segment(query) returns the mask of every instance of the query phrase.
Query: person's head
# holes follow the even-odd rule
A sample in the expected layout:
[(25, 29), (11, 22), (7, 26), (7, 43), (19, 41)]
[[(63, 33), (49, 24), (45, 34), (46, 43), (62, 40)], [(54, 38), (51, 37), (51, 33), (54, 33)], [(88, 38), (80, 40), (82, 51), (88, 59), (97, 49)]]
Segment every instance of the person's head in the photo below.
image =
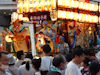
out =
[(46, 29), (48, 24), (48, 22), (47, 21), (43, 21), (42, 25), (44, 29)]
[(61, 36), (58, 38), (60, 39), (60, 43), (63, 43), (64, 42), (64, 38), (65, 37)]
[(81, 66), (86, 67), (88, 67), (91, 62), (91, 59), (88, 57), (84, 57), (84, 59), (82, 63), (81, 61)]
[(15, 59), (12, 54), (9, 54), (7, 55), (9, 59), (9, 66), (10, 66), (14, 65), (16, 60)]
[(86, 49), (85, 48), (84, 53), (86, 57), (90, 57), (90, 53), (91, 55), (90, 50), (91, 49)]
[(32, 53), (28, 52), (25, 56), (25, 58), (28, 58), (32, 60), (33, 58)]
[(19, 60), (23, 60), (24, 58), (24, 52), (21, 50), (17, 52), (17, 57)]
[(72, 53), (73, 58), (77, 63), (77, 64), (81, 63), (84, 59), (84, 52), (82, 48), (75, 48)]
[(4, 69), (4, 71), (7, 67), (8, 68), (9, 63), (9, 59), (6, 52), (0, 51), (0, 68)]
[(92, 64), (89, 65), (90, 74), (93, 75), (97, 75), (99, 72), (99, 63), (94, 61), (90, 63)]
[(47, 44), (43, 46), (43, 52), (48, 54), (49, 52), (50, 54), (51, 49), (49, 45)]
[(72, 55), (73, 54), (69, 53), (65, 56), (68, 63), (69, 62), (72, 60)]
[(61, 70), (67, 69), (66, 68), (66, 59), (63, 55), (59, 54), (55, 56), (53, 60), (53, 66), (54, 66), (60, 69)]
[(31, 52), (27, 53), (24, 60), (26, 63), (26, 68), (29, 72), (30, 68), (30, 65), (32, 61), (33, 57), (31, 53), (29, 53)]
[(41, 63), (41, 59), (33, 59), (32, 62), (32, 66), (35, 70), (39, 71), (39, 70)]

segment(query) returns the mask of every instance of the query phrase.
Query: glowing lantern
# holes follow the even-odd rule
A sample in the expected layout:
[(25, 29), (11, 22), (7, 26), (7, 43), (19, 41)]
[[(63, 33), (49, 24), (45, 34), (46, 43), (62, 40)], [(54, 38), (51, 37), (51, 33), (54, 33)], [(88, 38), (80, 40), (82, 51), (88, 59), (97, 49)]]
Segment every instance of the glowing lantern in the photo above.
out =
[(47, 0), (47, 11), (49, 11), (50, 1), (51, 0)]
[(100, 11), (100, 4), (99, 6), (99, 13)]
[(68, 7), (69, 5), (69, 0), (65, 0), (65, 7)]
[(62, 18), (62, 11), (60, 10), (58, 10), (58, 18)]
[(78, 13), (74, 13), (74, 20), (78, 20)]
[[(58, 5), (61, 6), (62, 5), (62, 1), (64, 0), (58, 0)], [(68, 0), (66, 0), (66, 1), (67, 1)]]
[(28, 17), (23, 17), (23, 21), (29, 21)]
[(19, 13), (23, 13), (23, 0), (19, 0), (17, 6), (17, 12)]
[(44, 0), (41, 0), (41, 10), (44, 11)]
[(24, 12), (27, 13), (29, 12), (29, 8), (30, 8), (29, 4), (29, 0), (24, 0)]
[(94, 4), (94, 11), (97, 11), (98, 9), (98, 5)]
[(65, 6), (65, 1), (67, 0), (62, 0), (62, 6), (66, 7)]
[(55, 9), (56, 7), (56, 0), (51, 0), (51, 9)]
[(79, 2), (79, 8), (82, 9), (83, 9), (83, 2)]
[(78, 1), (74, 1), (74, 7), (77, 8), (78, 6)]
[(36, 0), (35, 4), (36, 6), (36, 11), (40, 10), (39, 9), (39, 0)]
[(6, 42), (12, 42), (12, 40), (13, 39), (9, 38), (8, 34), (5, 38)]
[(30, 12), (34, 12), (34, 0), (30, 0)]
[(71, 7), (74, 7), (74, 1), (71, 1)]
[(19, 20), (23, 20), (23, 14), (19, 14), (18, 16)]

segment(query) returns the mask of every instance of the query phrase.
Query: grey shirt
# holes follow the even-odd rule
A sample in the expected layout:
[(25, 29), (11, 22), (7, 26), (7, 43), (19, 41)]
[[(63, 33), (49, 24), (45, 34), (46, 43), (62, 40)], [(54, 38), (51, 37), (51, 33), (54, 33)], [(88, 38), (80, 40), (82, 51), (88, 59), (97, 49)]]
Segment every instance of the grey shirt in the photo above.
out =
[(52, 36), (52, 31), (49, 27), (49, 31), (47, 30), (48, 28), (44, 29), (42, 29), (38, 32), (43, 32), (44, 35), (50, 37)]
[(6, 71), (12, 74), (13, 75), (22, 75), (20, 70), (16, 67), (14, 66), (10, 66)]

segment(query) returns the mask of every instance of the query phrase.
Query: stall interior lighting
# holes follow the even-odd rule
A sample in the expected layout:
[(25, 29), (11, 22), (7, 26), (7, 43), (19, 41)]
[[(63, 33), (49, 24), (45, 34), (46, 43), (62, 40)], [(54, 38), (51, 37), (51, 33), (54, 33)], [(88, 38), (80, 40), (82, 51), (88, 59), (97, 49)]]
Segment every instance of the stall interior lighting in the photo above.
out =
[(87, 14), (79, 13), (79, 14), (75, 12), (66, 11), (58, 10), (58, 18), (62, 19), (66, 19), (77, 20), (75, 21), (79, 20), (81, 22), (86, 22), (93, 23), (97, 23), (98, 21), (98, 16), (94, 15)]
[(77, 8), (90, 11), (98, 11), (98, 5), (96, 4), (89, 3), (76, 1), (70, 0), (58, 0), (58, 7), (71, 8)]

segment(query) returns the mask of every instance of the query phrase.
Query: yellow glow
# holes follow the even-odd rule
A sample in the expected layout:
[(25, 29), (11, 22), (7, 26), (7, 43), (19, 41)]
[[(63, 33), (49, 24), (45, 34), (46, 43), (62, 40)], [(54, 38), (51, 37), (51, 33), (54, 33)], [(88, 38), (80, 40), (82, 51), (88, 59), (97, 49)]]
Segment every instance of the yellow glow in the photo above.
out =
[(36, 11), (40, 10), (39, 9), (39, 0), (36, 0), (36, 5), (35, 3), (36, 7)]
[(87, 14), (79, 13), (79, 14), (74, 12), (66, 11), (58, 10), (58, 18), (67, 19), (77, 20), (76, 21), (79, 19), (80, 22), (84, 22), (97, 23), (98, 21), (98, 16), (95, 16)]
[(29, 7), (29, 1), (28, 0), (24, 0), (24, 12), (27, 13), (29, 12), (30, 5)]
[(18, 10), (17, 8), (18, 12), (19, 13), (23, 13), (23, 0), (19, 0), (21, 1), (18, 1)]
[(12, 42), (11, 37), (10, 39), (8, 35), (7, 34), (5, 38), (6, 42)]
[(44, 0), (41, 0), (41, 8), (43, 12), (44, 10)]
[(83, 2), (79, 2), (79, 8), (82, 9), (83, 9)]
[[(62, 5), (62, 1), (64, 0), (58, 0), (58, 5), (61, 6)], [(66, 1), (67, 1), (68, 0), (66, 0)]]
[(19, 20), (23, 20), (23, 14), (19, 14), (18, 17), (19, 15)]
[(29, 21), (28, 17), (23, 17), (23, 21)]
[(74, 7), (77, 8), (78, 6), (78, 1), (74, 1)]
[(30, 12), (34, 12), (34, 0), (30, 0)]
[(49, 11), (50, 1), (51, 0), (47, 0), (47, 11)]

